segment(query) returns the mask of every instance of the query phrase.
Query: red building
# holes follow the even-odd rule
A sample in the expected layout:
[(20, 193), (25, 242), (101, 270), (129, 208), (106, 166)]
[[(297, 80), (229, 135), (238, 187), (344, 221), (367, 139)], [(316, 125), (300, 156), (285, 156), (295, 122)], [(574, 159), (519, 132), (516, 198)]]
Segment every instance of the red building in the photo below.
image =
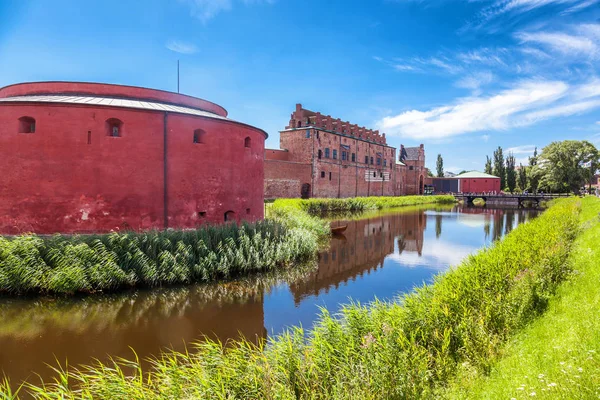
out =
[(500, 192), (500, 178), (489, 174), (475, 171), (469, 171), (450, 179), (458, 179), (458, 184), (459, 192), (466, 193)]
[(387, 144), (385, 134), (315, 112), (303, 108), (301, 104), (297, 104), (286, 129), (280, 132), (280, 149), (267, 149), (265, 153), (265, 175), (264, 188), (265, 198), (386, 196), (422, 193), (425, 173), (425, 160), (424, 147), (402, 148), (398, 157), (395, 149)]
[(256, 220), (263, 218), (263, 158), (266, 133), (259, 129), (227, 118), (227, 111), (219, 105), (201, 99), (175, 93), (136, 87), (90, 83), (56, 82), (14, 84), (0, 89), (0, 233), (104, 232), (118, 229), (192, 228), (205, 223), (220, 223), (231, 220)]

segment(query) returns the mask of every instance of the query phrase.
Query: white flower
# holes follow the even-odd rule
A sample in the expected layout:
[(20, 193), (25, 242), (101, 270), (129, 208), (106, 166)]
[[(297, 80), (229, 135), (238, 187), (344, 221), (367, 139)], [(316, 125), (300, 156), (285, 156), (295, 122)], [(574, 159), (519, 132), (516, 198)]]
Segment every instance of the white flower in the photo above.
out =
[(536, 396), (536, 392), (532, 392), (531, 391), (530, 396), (534, 397), (532, 396)]
[(579, 367), (581, 368), (578, 368), (579, 373), (580, 372), (583, 372), (583, 368)]
[(524, 387), (519, 387), (515, 390), (524, 390)]
[(553, 387), (557, 386), (557, 384), (553, 382), (551, 383), (550, 384), (549, 382), (548, 387)]
[(563, 361), (562, 361), (558, 364), (563, 365), (566, 363)]

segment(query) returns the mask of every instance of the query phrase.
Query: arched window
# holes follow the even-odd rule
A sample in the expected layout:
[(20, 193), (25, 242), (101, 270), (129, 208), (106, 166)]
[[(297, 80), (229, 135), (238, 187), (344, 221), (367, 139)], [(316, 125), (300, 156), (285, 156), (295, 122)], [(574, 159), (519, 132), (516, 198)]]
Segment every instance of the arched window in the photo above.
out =
[(196, 129), (193, 133), (193, 143), (197, 144), (201, 144), (205, 143), (206, 133), (204, 130), (200, 129)]
[(123, 122), (120, 120), (115, 118), (111, 118), (107, 120), (106, 121), (106, 135), (112, 137), (121, 137), (123, 133), (122, 131), (123, 129)]
[(250, 137), (246, 137), (244, 141), (244, 144), (246, 148), (250, 148), (251, 146), (251, 139)]
[(18, 132), (21, 133), (35, 133), (36, 126), (36, 122), (34, 118), (25, 116), (20, 118), (19, 119), (19, 128)]
[(224, 213), (224, 221), (227, 222), (234, 221), (235, 219), (235, 212), (230, 210)]

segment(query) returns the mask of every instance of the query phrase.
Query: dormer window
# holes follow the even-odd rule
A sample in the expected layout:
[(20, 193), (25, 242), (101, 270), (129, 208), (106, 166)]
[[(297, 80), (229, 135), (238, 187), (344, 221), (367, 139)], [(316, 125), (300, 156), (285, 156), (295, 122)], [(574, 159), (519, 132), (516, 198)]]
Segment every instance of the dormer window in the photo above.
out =
[(120, 120), (115, 118), (111, 118), (106, 121), (106, 126), (107, 136), (114, 137), (121, 137), (123, 132), (122, 131), (123, 122)]
[(35, 133), (36, 127), (36, 122), (34, 118), (25, 116), (20, 118), (19, 119), (19, 128), (18, 132), (21, 133)]

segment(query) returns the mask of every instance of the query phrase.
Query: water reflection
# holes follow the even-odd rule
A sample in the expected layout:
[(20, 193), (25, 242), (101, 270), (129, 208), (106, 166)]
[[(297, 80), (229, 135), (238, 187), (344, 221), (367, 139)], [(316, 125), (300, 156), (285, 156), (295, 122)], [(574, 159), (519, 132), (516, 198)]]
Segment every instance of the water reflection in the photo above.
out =
[(186, 344), (200, 339), (205, 335), (225, 341), (242, 335), (252, 340), (280, 332), (290, 325), (311, 326), (321, 306), (334, 312), (350, 299), (368, 303), (375, 298), (388, 299), (430, 280), (438, 273), (459, 262), (469, 254), (499, 238), (536, 213), (529, 211), (452, 207), (407, 209), (382, 214), (376, 213), (361, 219), (346, 219), (348, 227), (343, 235), (333, 237), (329, 248), (319, 253), (319, 264), (228, 283), (138, 291), (114, 295), (67, 299), (0, 299), (0, 367), (14, 382), (29, 378), (34, 371), (49, 379), (51, 372), (45, 365), (68, 359), (70, 365), (90, 363), (94, 357), (106, 361), (106, 354), (131, 358), (131, 345), (142, 359), (148, 357), (167, 347), (183, 351)]

